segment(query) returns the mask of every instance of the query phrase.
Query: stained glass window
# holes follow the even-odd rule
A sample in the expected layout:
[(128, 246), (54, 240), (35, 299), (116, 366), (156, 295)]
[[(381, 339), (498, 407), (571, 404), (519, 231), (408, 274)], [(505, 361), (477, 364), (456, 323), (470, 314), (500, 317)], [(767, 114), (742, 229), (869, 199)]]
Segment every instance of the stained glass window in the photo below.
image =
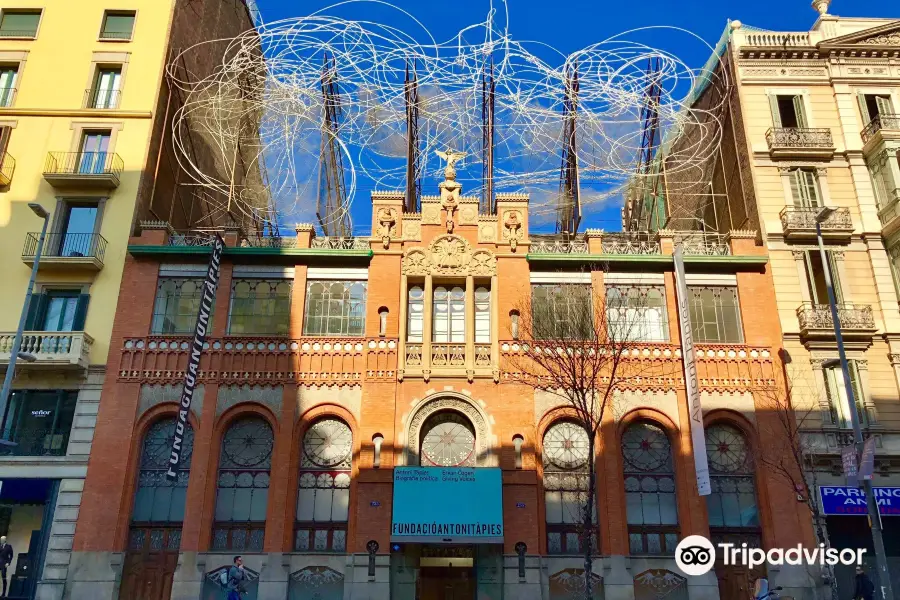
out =
[(352, 453), (352, 432), (347, 424), (335, 418), (324, 418), (313, 423), (305, 433), (302, 442), (295, 530), (294, 551), (346, 552), (346, 525), (348, 520)]
[(172, 418), (159, 421), (150, 427), (143, 440), (137, 486), (132, 516), (132, 522), (148, 523), (183, 522), (188, 481), (193, 445), (193, 431), (189, 424), (184, 432), (178, 477), (174, 482), (167, 479), (166, 474), (168, 470), (177, 421)]
[(710, 342), (741, 343), (743, 340), (740, 311), (736, 288), (725, 286), (690, 286), (688, 289), (690, 305), (690, 319), (696, 342)]
[(668, 341), (668, 327), (664, 286), (622, 285), (624, 286), (607, 286), (606, 293), (607, 322), (611, 340), (619, 341), (637, 341), (650, 342)]
[(640, 421), (628, 427), (622, 437), (622, 446), (626, 495), (626, 510), (631, 554), (672, 554), (678, 542), (678, 520), (675, 481), (670, 442), (664, 430), (655, 424)]
[(711, 530), (717, 528), (759, 530), (759, 522), (754, 473), (748, 443), (743, 433), (734, 426), (719, 423), (706, 429), (706, 449), (711, 479), (712, 494), (706, 497)]
[(267, 422), (258, 416), (238, 420), (229, 427), (222, 441), (218, 474), (213, 541), (213, 550), (234, 550), (261, 551), (265, 526), (272, 454), (274, 442), (273, 431)]
[(365, 309), (367, 281), (324, 281), (310, 280), (307, 285), (306, 313), (304, 323), (303, 335), (363, 335), (365, 322)]
[[(589, 486), (590, 453), (587, 433), (581, 425), (571, 421), (560, 421), (551, 426), (543, 437), (543, 462), (544, 468), (543, 481), (545, 500), (545, 520), (547, 524), (548, 554), (580, 554), (583, 547), (583, 518)], [(591, 534), (592, 545), (596, 548), (596, 531)], [(594, 508), (594, 523), (596, 528), (596, 508)]]
[(289, 333), (292, 280), (284, 279), (234, 279), (232, 286), (228, 331), (231, 334), (266, 335), (285, 335)]
[(204, 282), (201, 278), (192, 278), (160, 277), (158, 283), (151, 328), (151, 334), (169, 334), (192, 333), (195, 326), (198, 312), (203, 296)]
[(469, 421), (462, 415), (453, 411), (443, 411), (429, 417), (423, 426), (422, 430), (420, 460), (422, 466), (463, 467), (474, 467), (476, 463), (476, 441), (474, 429)]
[(594, 333), (591, 284), (533, 284), (532, 289), (532, 336), (541, 339), (591, 339)]

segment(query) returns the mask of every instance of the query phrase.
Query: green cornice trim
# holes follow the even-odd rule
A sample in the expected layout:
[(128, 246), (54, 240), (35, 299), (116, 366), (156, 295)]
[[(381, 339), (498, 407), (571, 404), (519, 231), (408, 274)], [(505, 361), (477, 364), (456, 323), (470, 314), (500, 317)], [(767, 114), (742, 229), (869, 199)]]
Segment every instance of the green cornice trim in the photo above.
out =
[[(249, 247), (226, 247), (223, 252), (227, 256), (292, 256), (312, 258), (371, 258), (373, 254), (372, 250), (356, 250), (305, 248), (271, 248)], [(173, 255), (209, 255), (212, 247), (206, 246), (171, 246), (149, 245), (131, 245), (127, 247), (129, 253), (136, 256)]]

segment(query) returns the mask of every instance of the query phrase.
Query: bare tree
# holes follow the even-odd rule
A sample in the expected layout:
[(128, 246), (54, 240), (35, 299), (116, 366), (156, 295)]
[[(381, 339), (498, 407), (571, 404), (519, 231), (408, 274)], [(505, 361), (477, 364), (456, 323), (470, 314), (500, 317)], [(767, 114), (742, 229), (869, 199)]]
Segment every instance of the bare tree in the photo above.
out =
[[(821, 451), (811, 434), (822, 430), (822, 417), (818, 403), (818, 390), (801, 386), (796, 386), (794, 382), (806, 381), (806, 377), (798, 372), (792, 376), (788, 373), (788, 357), (782, 352), (783, 370), (775, 373), (771, 380), (758, 379), (759, 385), (753, 392), (762, 409), (763, 423), (759, 429), (766, 443), (760, 446), (757, 458), (765, 468), (790, 486), (796, 495), (796, 499), (804, 505), (809, 515), (818, 542), (828, 544), (828, 538), (819, 504), (816, 495), (819, 467), (817, 457)], [(838, 600), (838, 590), (833, 567), (825, 565), (826, 574), (830, 582), (832, 600)]]
[(583, 428), (587, 441), (588, 463), (587, 488), (581, 499), (579, 536), (584, 559), (584, 598), (591, 598), (593, 554), (595, 534), (596, 474), (595, 455), (596, 443), (607, 411), (612, 410), (618, 394), (650, 377), (662, 376), (665, 366), (655, 361), (640, 359), (643, 339), (658, 339), (664, 328), (666, 307), (649, 306), (642, 287), (623, 286), (598, 290), (587, 284), (560, 283), (552, 285), (534, 286), (532, 293), (522, 298), (516, 307), (519, 317), (516, 334), (520, 342), (521, 352), (509, 354), (504, 370), (515, 375), (512, 380), (556, 396), (560, 405), (566, 407), (577, 425)]

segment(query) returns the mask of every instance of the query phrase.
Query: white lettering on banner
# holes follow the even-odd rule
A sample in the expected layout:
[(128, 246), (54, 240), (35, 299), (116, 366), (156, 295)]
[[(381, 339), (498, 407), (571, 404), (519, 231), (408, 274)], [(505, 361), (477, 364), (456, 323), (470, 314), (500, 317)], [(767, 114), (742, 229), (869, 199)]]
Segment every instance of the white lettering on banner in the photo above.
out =
[(199, 377), (199, 362), (209, 329), (211, 313), (213, 309), (220, 273), (220, 265), (224, 246), (224, 242), (220, 236), (216, 235), (205, 280), (204, 291), (198, 313), (190, 355), (186, 369), (178, 416), (176, 423), (169, 464), (166, 476), (169, 480), (177, 479), (185, 432), (188, 425), (187, 420), (196, 384)]
[(698, 492), (700, 496), (711, 495), (711, 486), (706, 451), (705, 432), (703, 424), (703, 417), (692, 330), (690, 319), (690, 305), (686, 281), (682, 247), (678, 245), (674, 252), (674, 262), (677, 296), (677, 304), (681, 335), (682, 352), (689, 408), (690, 424)]

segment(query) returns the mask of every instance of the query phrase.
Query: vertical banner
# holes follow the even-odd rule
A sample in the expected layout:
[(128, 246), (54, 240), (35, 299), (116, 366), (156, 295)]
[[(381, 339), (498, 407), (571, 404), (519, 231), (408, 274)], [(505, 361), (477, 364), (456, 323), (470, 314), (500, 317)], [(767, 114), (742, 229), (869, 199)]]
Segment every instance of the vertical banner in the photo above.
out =
[(692, 328), (690, 320), (690, 305), (686, 281), (682, 248), (680, 244), (674, 250), (674, 264), (676, 284), (678, 312), (680, 327), (685, 380), (690, 419), (690, 425), (698, 492), (700, 496), (711, 495), (711, 486), (708, 467), (704, 426)]
[(847, 481), (847, 485), (851, 487), (859, 487), (859, 474), (857, 460), (857, 452), (855, 444), (845, 446), (841, 448), (841, 454), (843, 471)]
[(874, 476), (875, 439), (876, 438), (869, 436), (864, 442), (861, 462), (860, 467), (860, 475), (863, 480), (873, 480)]
[(186, 367), (178, 415), (168, 469), (166, 475), (167, 479), (173, 481), (177, 479), (185, 432), (188, 425), (188, 417), (196, 384), (199, 374), (200, 359), (210, 325), (210, 318), (214, 305), (220, 274), (221, 259), (224, 247), (224, 240), (216, 233), (212, 248), (212, 252), (203, 288), (203, 296), (201, 301), (195, 326), (193, 341), (190, 348), (190, 353)]

